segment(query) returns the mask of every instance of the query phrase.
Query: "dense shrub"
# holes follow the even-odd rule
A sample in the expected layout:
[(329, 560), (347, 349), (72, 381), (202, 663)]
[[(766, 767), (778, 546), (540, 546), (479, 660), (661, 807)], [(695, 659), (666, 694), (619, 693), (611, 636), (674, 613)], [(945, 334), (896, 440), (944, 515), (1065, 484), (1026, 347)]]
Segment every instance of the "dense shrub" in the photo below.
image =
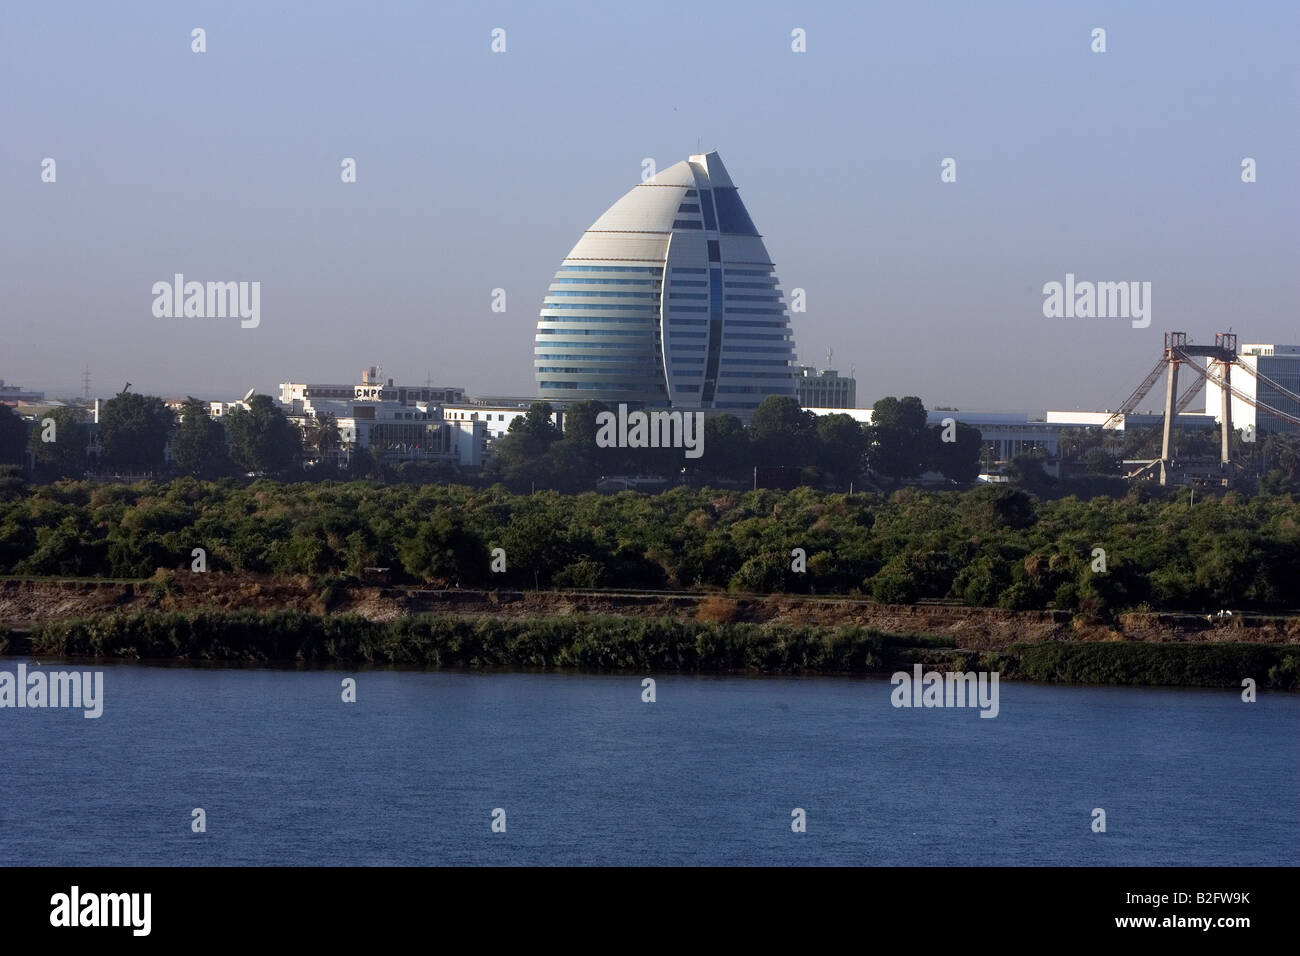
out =
[[(805, 487), (788, 492), (675, 488), (662, 494), (512, 494), (502, 487), (345, 483), (205, 482), (186, 478), (164, 484), (104, 485), (73, 481), (13, 488), (0, 500), (0, 575), (146, 577), (156, 568), (187, 568), (192, 547), (206, 548), (209, 571), (360, 576), (367, 567), (388, 567), (396, 583), (470, 587), (727, 588), (740, 592), (857, 593), (892, 602), (950, 598), (981, 606), (1043, 608), (1049, 604), (1102, 618), (1146, 603), (1156, 610), (1291, 609), (1300, 605), (1300, 506), (1291, 496), (1189, 500), (1140, 487), (1126, 497), (1040, 501), (1016, 489), (982, 488), (964, 493), (902, 489), (892, 494), (825, 494)], [(491, 573), (490, 552), (500, 546), (506, 553), (506, 573)], [(791, 570), (791, 552), (802, 548), (808, 559), (806, 573)], [(1094, 570), (1096, 548), (1106, 550), (1106, 570)]]
[(258, 662), (365, 663), (477, 668), (492, 667), (654, 671), (751, 671), (765, 673), (887, 673), (920, 663), (929, 670), (996, 670), (1008, 678), (1087, 684), (1173, 685), (1239, 688), (1244, 677), (1254, 678), (1259, 686), (1295, 690), (1300, 679), (1300, 658), (1292, 647), (1248, 644), (1090, 642), (1015, 645), (1003, 651), (986, 653), (947, 646), (941, 638), (887, 634), (851, 625), (817, 627), (603, 615), (498, 619), (485, 616), (419, 615), (379, 623), (352, 615), (324, 616), (285, 611), (272, 613), (158, 612), (117, 613), (39, 623), (31, 631), (32, 651), (44, 655)]

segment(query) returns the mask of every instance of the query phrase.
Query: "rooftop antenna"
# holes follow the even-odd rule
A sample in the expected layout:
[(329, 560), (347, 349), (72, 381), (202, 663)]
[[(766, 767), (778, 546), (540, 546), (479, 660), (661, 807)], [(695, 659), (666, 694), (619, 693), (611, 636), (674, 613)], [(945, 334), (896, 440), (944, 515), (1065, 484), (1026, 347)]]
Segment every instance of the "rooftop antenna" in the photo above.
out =
[(828, 346), (827, 351), (827, 367), (828, 371), (832, 366), (833, 348)]

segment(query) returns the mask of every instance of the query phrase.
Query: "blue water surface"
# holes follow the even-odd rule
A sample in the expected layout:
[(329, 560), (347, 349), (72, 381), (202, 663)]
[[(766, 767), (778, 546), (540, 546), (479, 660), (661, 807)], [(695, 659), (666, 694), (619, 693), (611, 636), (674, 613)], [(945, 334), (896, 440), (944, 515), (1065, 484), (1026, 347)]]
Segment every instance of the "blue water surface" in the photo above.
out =
[[(91, 721), (75, 710), (0, 709), (0, 865), (490, 864), (1209, 865), (1300, 864), (1300, 696), (1265, 692), (1252, 704), (1231, 691), (1066, 687), (1002, 682), (998, 717), (980, 718), (976, 709), (899, 709), (890, 705), (891, 684), (882, 679), (656, 676), (656, 702), (643, 703), (641, 676), (81, 664), (105, 672), (104, 716)], [(356, 703), (340, 700), (344, 677), (357, 680)], [(192, 809), (206, 811), (206, 833), (191, 832)], [(806, 811), (806, 833), (791, 831), (793, 809)], [(1094, 807), (1106, 812), (1106, 833), (1091, 830)], [(491, 831), (496, 808), (505, 810), (506, 832)]]

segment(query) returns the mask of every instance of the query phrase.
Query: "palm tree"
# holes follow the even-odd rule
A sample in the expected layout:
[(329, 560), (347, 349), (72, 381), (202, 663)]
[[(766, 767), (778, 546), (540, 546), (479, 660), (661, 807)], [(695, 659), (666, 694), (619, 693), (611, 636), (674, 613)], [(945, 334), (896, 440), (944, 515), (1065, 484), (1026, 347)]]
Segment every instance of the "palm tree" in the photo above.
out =
[(317, 461), (323, 461), (338, 451), (341, 444), (341, 438), (336, 416), (332, 413), (326, 412), (322, 413), (318, 412), (314, 416), (312, 423), (306, 428), (306, 443), (315, 450)]
[(1285, 433), (1272, 435), (1264, 442), (1263, 451), (1271, 467), (1280, 469), (1293, 480), (1300, 478), (1300, 436)]

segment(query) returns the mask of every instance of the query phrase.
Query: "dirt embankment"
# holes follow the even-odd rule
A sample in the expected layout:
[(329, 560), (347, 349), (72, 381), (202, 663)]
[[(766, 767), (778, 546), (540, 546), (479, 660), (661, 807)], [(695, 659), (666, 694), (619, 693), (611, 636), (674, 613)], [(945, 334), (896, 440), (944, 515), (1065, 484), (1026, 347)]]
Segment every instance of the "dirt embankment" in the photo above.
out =
[(1009, 610), (938, 605), (885, 605), (863, 600), (795, 595), (751, 596), (669, 593), (430, 590), (372, 586), (322, 588), (310, 579), (228, 574), (185, 575), (177, 573), (138, 583), (32, 580), (0, 580), (0, 628), (24, 629), (39, 621), (119, 611), (158, 610), (295, 610), (308, 613), (353, 613), (379, 621), (420, 613), (504, 616), (610, 614), (829, 626), (851, 624), (899, 634), (921, 634), (949, 638), (956, 647), (987, 650), (1022, 642), (1101, 640), (1241, 642), (1300, 645), (1300, 618), (1248, 616), (1212, 621), (1198, 615), (1129, 613), (1108, 624), (1084, 622), (1065, 612)]

